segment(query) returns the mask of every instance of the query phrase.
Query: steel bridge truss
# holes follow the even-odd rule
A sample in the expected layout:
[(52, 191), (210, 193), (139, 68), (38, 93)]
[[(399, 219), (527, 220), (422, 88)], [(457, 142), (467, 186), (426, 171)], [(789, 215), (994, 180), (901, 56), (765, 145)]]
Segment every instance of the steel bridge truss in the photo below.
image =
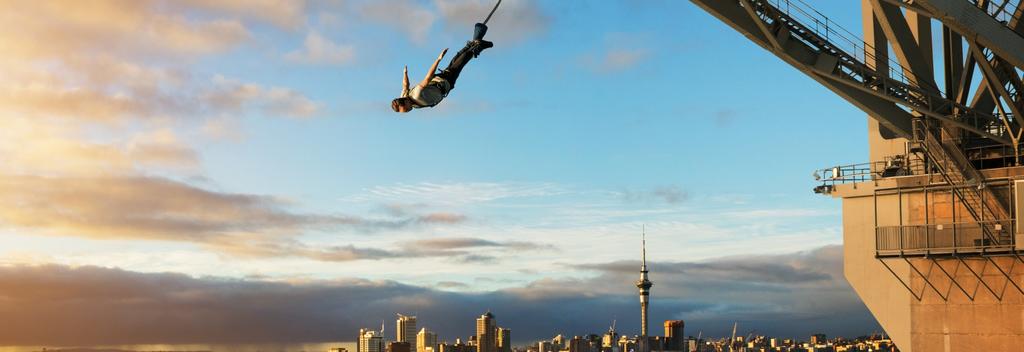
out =
[[(1014, 270), (1024, 265), (1024, 258), (1015, 254), (1009, 254), (1006, 258), (1013, 258), (1009, 266), (1001, 265), (991, 256), (941, 258), (929, 257), (922, 259), (917, 259), (918, 264), (909, 258), (881, 258), (877, 259), (900, 283), (917, 301), (922, 301), (929, 289), (944, 301), (949, 301), (954, 288), (960, 292), (972, 302), (976, 300), (982, 288), (998, 301), (1002, 301), (1008, 291), (1015, 290), (1024, 296), (1024, 289), (1014, 278)], [(923, 283), (919, 289), (914, 288), (913, 282), (906, 282), (892, 267), (887, 261), (901, 261), (906, 263), (910, 270), (920, 278)], [(941, 274), (937, 280), (932, 276), (936, 271)], [(972, 266), (971, 262), (982, 263), (981, 267)], [(953, 263), (952, 269), (942, 263)], [(923, 266), (921, 262), (928, 263)]]
[[(981, 159), (994, 155), (1003, 165), (1021, 165), (1021, 143), (1024, 126), (1019, 117), (1024, 115), (1024, 5), (1021, 0), (862, 0), (866, 41), (846, 30), (801, 0), (690, 0), (704, 10), (874, 118), (884, 139), (907, 138), (909, 150), (925, 161), (924, 174), (939, 174), (953, 196), (970, 215), (980, 250), (961, 251), (954, 224), (951, 250), (936, 256), (929, 241), (920, 254), (904, 255), (904, 228), (899, 228), (899, 255), (881, 254), (876, 244), (876, 257), (920, 301), (928, 287), (946, 301), (954, 287), (973, 301), (981, 286), (1000, 301), (1009, 286), (1024, 294), (1022, 286), (1013, 280), (1013, 271), (1024, 264), (1013, 236), (1005, 237), (1006, 224), (1013, 221), (1009, 206), (984, 185), (988, 183), (977, 169)], [(888, 265), (887, 261), (904, 260), (925, 284), (917, 291)], [(934, 64), (931, 19), (941, 22), (941, 65)], [(992, 259), (991, 255), (1014, 257), (1013, 264), (1005, 269)], [(999, 273), (1005, 280), (999, 285), (986, 281), (986, 270)], [(830, 173), (833, 181), (850, 177), (843, 170), (836, 166)], [(935, 269), (949, 282), (944, 288), (930, 277)], [(886, 176), (867, 168), (866, 177), (874, 179)], [(936, 237), (930, 228), (921, 235), (928, 241)], [(827, 183), (815, 191), (827, 193), (833, 188)], [(958, 277), (974, 277), (974, 284), (961, 282)], [(927, 268), (919, 268), (913, 261), (931, 263)], [(985, 261), (980, 268), (968, 264), (972, 261)], [(944, 268), (939, 259), (956, 265)], [(936, 82), (937, 71), (943, 79), (941, 86)], [(884, 235), (876, 225), (876, 237)]]
[[(1002, 220), (1010, 217), (1007, 207), (982, 186), (985, 181), (965, 150), (972, 148), (999, 148), (1011, 165), (1019, 165), (1023, 127), (1018, 118), (1024, 110), (1024, 84), (1021, 79), (1021, 69), (1024, 65), (1024, 41), (1020, 0), (862, 0), (870, 23), (870, 44), (836, 24), (801, 0), (690, 0), (759, 45), (864, 111), (879, 122), (884, 137), (909, 139), (913, 150), (922, 154), (949, 185), (958, 190), (955, 194), (977, 221), (982, 221), (978, 214), (989, 213)], [(931, 18), (942, 22), (943, 87), (938, 86), (932, 57)], [(890, 49), (896, 60), (889, 57)], [(978, 87), (970, 87), (977, 80)]]

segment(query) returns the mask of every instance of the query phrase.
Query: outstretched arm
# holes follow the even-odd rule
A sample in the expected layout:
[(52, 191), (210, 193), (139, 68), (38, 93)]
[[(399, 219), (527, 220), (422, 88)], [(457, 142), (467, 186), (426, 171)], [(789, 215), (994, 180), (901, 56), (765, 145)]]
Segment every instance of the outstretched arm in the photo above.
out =
[(438, 66), (441, 60), (442, 60), (448, 49), (449, 48), (445, 48), (439, 55), (431, 67), (429, 71), (422, 82), (419, 83), (419, 86), (424, 87), (431, 81), (434, 76)]
[(409, 81), (407, 65), (403, 70), (403, 85), (401, 97), (407, 97), (409, 92)]

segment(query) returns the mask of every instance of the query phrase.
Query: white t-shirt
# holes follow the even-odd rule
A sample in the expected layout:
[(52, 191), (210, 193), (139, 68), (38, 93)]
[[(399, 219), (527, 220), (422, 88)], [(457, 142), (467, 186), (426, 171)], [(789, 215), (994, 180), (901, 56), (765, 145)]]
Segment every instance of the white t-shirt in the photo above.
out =
[(441, 102), (450, 89), (450, 85), (448, 81), (440, 77), (433, 77), (430, 82), (424, 88), (417, 84), (408, 92), (407, 96), (415, 102), (414, 108), (428, 107), (433, 106)]

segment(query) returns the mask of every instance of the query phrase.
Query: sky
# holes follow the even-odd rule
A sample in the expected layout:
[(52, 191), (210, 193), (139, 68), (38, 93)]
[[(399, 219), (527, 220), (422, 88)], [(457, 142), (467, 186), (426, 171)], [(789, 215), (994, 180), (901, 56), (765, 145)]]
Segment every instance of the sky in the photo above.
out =
[[(781, 336), (868, 335), (879, 327), (842, 277), (840, 202), (813, 193), (813, 169), (867, 161), (865, 115), (692, 4), (684, 1), (506, 1), (491, 20), (488, 38), (496, 44), (468, 64), (455, 89), (439, 107), (396, 115), (388, 104), (400, 93), (402, 68), (407, 65), (413, 82), (419, 81), (442, 48), (460, 49), (493, 2), (480, 0), (218, 1), (23, 1), (0, 4), (0, 115), (0, 314), (20, 323), (0, 328), (0, 345), (352, 341), (359, 327), (374, 327), (400, 313), (413, 314), (448, 341), (471, 334), (475, 317), (490, 309), (520, 344), (548, 337), (603, 332), (614, 319), (621, 333), (640, 329), (635, 282), (638, 275), (641, 231), (646, 231), (652, 282), (651, 320), (685, 319), (688, 334), (725, 335), (736, 320), (745, 328)], [(811, 4), (854, 33), (859, 33), (859, 3), (816, 1)]]

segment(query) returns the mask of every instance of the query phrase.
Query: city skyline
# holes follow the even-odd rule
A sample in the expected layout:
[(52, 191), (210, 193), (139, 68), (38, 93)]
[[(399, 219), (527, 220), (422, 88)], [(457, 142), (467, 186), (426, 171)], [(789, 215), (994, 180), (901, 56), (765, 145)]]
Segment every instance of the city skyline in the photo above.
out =
[[(636, 335), (620, 334), (614, 320), (608, 331), (602, 335), (592, 333), (569, 337), (560, 333), (549, 339), (543, 339), (520, 346), (509, 344), (511, 329), (497, 326), (497, 317), (489, 310), (475, 319), (476, 334), (464, 339), (457, 337), (450, 340), (433, 335), (424, 327), (418, 335), (418, 341), (431, 341), (425, 344), (420, 343), (419, 348), (429, 352), (457, 352), (490, 350), (524, 352), (635, 352), (644, 351), (691, 352), (729, 350), (734, 351), (762, 348), (781, 352), (814, 350), (859, 352), (864, 351), (881, 351), (896, 350), (891, 338), (877, 332), (853, 337), (831, 336), (820, 333), (811, 334), (807, 339), (795, 338), (781, 338), (769, 335), (757, 334), (756, 328), (745, 335), (737, 333), (738, 323), (734, 323), (731, 337), (706, 336), (701, 329), (696, 336), (685, 333), (685, 322), (681, 320), (664, 320), (664, 335), (647, 335), (641, 330)], [(407, 316), (398, 313), (400, 318), (396, 322), (396, 339), (392, 343), (372, 329), (360, 329), (359, 336), (367, 336), (356, 344), (356, 352), (372, 350), (365, 347), (372, 338), (377, 346), (387, 346), (386, 352), (402, 352), (410, 345), (399, 338), (408, 325)], [(490, 333), (497, 333), (497, 339), (485, 336)], [(335, 343), (331, 351), (336, 351), (341, 344)], [(639, 319), (646, 320), (646, 315), (641, 312)], [(386, 330), (382, 324), (380, 332)], [(641, 340), (649, 342), (641, 345)], [(404, 344), (404, 348), (395, 344)]]
[[(681, 320), (723, 336), (736, 320), (779, 336), (862, 335), (879, 327), (842, 277), (840, 203), (813, 193), (812, 170), (839, 162), (863, 160), (867, 128), (861, 113), (688, 2), (506, 1), (496, 13), (488, 36), (496, 45), (475, 58), (443, 105), (398, 116), (387, 107), (401, 87), (402, 67), (420, 77), (442, 48), (461, 48), (492, 0), (223, 1), (219, 2), (98, 0), (62, 3), (19, 1), (3, 4), (0, 104), (0, 265), (0, 310), (19, 324), (0, 330), (0, 345), (101, 345), (146, 343), (351, 341), (358, 330), (408, 313), (439, 336), (467, 335), (461, 316), (474, 317), (493, 308), (513, 332), (513, 345), (559, 331), (567, 336), (605, 331), (614, 319), (622, 330), (640, 330), (637, 314), (637, 266), (657, 273), (656, 301), (648, 308), (652, 333), (666, 320)], [(860, 28), (854, 5), (822, 1), (821, 8), (850, 30)], [(649, 262), (637, 258), (634, 241), (645, 225), (647, 234)], [(829, 124), (807, 124), (820, 118), (828, 110)]]
[[(634, 284), (639, 290), (639, 313), (635, 317), (639, 322), (639, 329), (633, 334), (616, 328), (619, 319), (613, 319), (608, 331), (601, 335), (593, 333), (574, 335), (567, 343), (565, 334), (558, 333), (549, 341), (541, 339), (532, 345), (516, 346), (512, 344), (510, 328), (498, 326), (496, 317), (490, 309), (475, 319), (475, 334), (471, 334), (467, 340), (457, 335), (450, 339), (431, 333), (424, 326), (417, 335), (415, 350), (423, 352), (540, 352), (642, 352), (663, 351), (696, 352), (695, 346), (700, 345), (702, 350), (714, 350), (715, 346), (720, 348), (741, 349), (745, 346), (778, 348), (785, 346), (797, 349), (804, 347), (830, 348), (834, 345), (850, 346), (863, 344), (866, 335), (875, 348), (892, 348), (891, 340), (877, 331), (852, 337), (829, 339), (822, 333), (812, 333), (806, 343), (797, 338), (778, 338), (755, 334), (760, 327), (752, 327), (746, 337), (737, 334), (738, 321), (733, 323), (732, 334), (727, 338), (710, 334), (706, 335), (700, 327), (696, 338), (692, 333), (687, 336), (685, 320), (663, 320), (664, 335), (650, 334), (648, 309), (652, 301), (651, 289), (654, 285), (649, 279), (646, 251), (646, 227), (641, 230), (641, 256), (640, 279)], [(404, 337), (410, 329), (415, 329), (417, 317), (396, 313), (398, 317), (395, 323), (396, 332), (394, 342), (408, 343)], [(360, 328), (358, 336), (383, 338), (379, 345), (389, 345), (387, 352), (402, 352), (393, 350), (387, 342), (387, 337), (365, 328)], [(356, 352), (367, 352), (362, 339), (358, 342)], [(380, 332), (386, 330), (382, 324)]]

